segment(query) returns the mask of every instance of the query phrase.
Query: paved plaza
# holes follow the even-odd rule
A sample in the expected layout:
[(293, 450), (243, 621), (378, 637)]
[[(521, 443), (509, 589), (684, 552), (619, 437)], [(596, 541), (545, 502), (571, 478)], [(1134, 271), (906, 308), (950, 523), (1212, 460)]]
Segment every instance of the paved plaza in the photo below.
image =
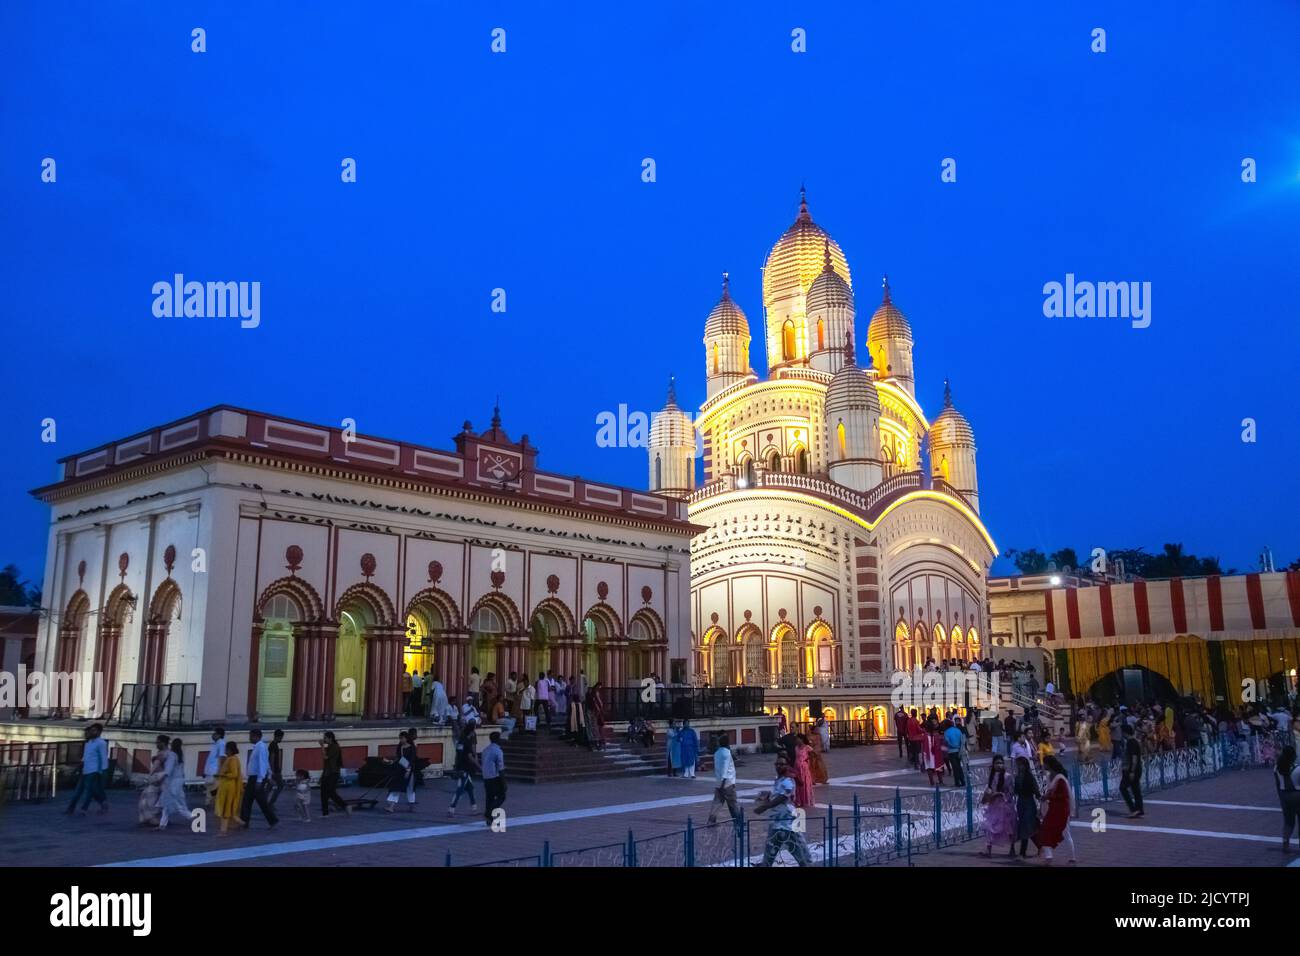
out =
[[(539, 853), (547, 840), (552, 852), (625, 842), (630, 830), (638, 840), (683, 831), (689, 818), (697, 826), (705, 821), (711, 800), (712, 777), (691, 780), (649, 777), (547, 785), (513, 784), (509, 790), (505, 832), (488, 832), (480, 815), (471, 812), (463, 799), (456, 817), (446, 814), (452, 787), (450, 779), (431, 780), (419, 792), (416, 812), (385, 815), (377, 809), (320, 819), (314, 791), (311, 823), (294, 821), (291, 793), (280, 798), (281, 825), (270, 831), (255, 809), (252, 830), (219, 837), (214, 818), (206, 834), (177, 825), (162, 833), (136, 826), (135, 792), (112, 790), (108, 815), (64, 816), (64, 799), (39, 804), (13, 804), (0, 810), (0, 866), (152, 865), (397, 866), (444, 866), (449, 852), (454, 865), (473, 864)], [(1281, 816), (1268, 770), (1232, 771), (1149, 795), (1145, 819), (1129, 820), (1122, 802), (1106, 804), (1106, 832), (1094, 832), (1092, 807), (1083, 807), (1072, 828), (1081, 866), (1296, 866), (1300, 855), (1280, 851)], [(818, 812), (850, 806), (855, 796), (862, 802), (891, 800), (896, 789), (919, 794), (929, 790), (923, 774), (903, 768), (893, 747), (860, 747), (831, 751), (827, 760), (832, 783), (817, 787)], [(982, 837), (913, 856), (916, 866), (1041, 867), (1041, 860), (1011, 861), (1002, 846), (987, 860)], [(738, 793), (746, 804), (770, 781), (771, 757), (754, 753), (738, 757)], [(750, 852), (761, 853), (762, 826), (755, 823)], [(1066, 867), (1063, 849), (1055, 866)], [(191, 804), (201, 802), (201, 794), (191, 793)], [(617, 860), (617, 848), (602, 859)], [(482, 808), (481, 781), (475, 785)], [(354, 787), (344, 797), (360, 795)]]

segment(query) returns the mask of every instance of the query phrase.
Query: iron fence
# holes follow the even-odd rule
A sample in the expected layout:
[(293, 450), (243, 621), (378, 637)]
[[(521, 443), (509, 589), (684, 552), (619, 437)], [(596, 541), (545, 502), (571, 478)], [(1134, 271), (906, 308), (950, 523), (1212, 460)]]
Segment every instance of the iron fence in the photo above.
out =
[[(839, 719), (827, 721), (830, 729), (832, 747), (840, 747), (870, 744), (880, 742), (895, 742), (896, 738), (891, 735), (880, 736), (873, 721), (864, 719)], [(795, 721), (792, 725), (792, 731), (810, 737), (818, 732), (814, 721)]]
[(638, 687), (602, 687), (600, 692), (605, 708), (605, 720), (614, 722), (631, 720), (638, 717), (651, 720), (690, 719), (721, 717), (750, 717), (763, 715), (764, 688), (739, 686), (714, 688), (682, 687), (665, 687), (653, 689)]
[[(897, 860), (912, 865), (913, 857), (973, 840), (984, 834), (984, 805), (979, 801), (987, 782), (988, 766), (968, 768), (965, 786), (906, 792), (897, 787), (892, 799), (862, 801), (855, 796), (851, 804), (799, 816), (796, 828), (802, 835), (814, 865), (826, 867), (877, 865)], [(697, 826), (689, 818), (684, 829), (639, 839), (631, 830), (622, 842), (555, 852), (546, 843), (538, 855), (474, 864), (480, 866), (695, 867), (750, 867), (762, 862), (771, 822), (764, 817), (751, 817), (742, 810), (738, 819)], [(1142, 790), (1151, 792), (1241, 769), (1268, 765), (1282, 742), (1261, 735), (1241, 740), (1222, 739), (1196, 747), (1161, 752), (1144, 759)], [(1108, 757), (1091, 762), (1073, 762), (1067, 768), (1077, 804), (1103, 803), (1117, 798), (1123, 762)], [(797, 866), (793, 856), (783, 848), (772, 865)], [(1046, 785), (1041, 768), (1034, 768), (1041, 785)]]

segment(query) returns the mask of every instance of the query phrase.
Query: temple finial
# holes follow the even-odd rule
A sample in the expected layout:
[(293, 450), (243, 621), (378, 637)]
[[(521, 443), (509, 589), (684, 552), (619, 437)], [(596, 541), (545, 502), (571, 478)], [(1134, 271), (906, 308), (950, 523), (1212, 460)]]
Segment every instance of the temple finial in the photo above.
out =
[(808, 209), (806, 195), (806, 190), (805, 185), (801, 182), (800, 191), (800, 209), (798, 217), (799, 220), (810, 221), (811, 219)]
[(724, 300), (729, 299), (729, 273), (725, 270), (722, 274), (722, 297)]
[(945, 377), (944, 403), (945, 407), (952, 407), (952, 398), (949, 378)]
[(831, 259), (831, 255), (829, 249), (829, 237), (824, 240), (824, 264), (823, 271), (834, 271), (834, 267)]
[(670, 379), (668, 387), (667, 400), (667, 404), (671, 406), (676, 406), (675, 379), (675, 375), (670, 375)]
[(848, 366), (855, 366), (855, 355), (852, 332), (846, 330), (845, 337), (845, 364)]
[(499, 394), (496, 399), (492, 421), (491, 423), (494, 430), (499, 430), (501, 426), (501, 422), (499, 402)]
[(883, 303), (887, 304), (891, 303), (891, 294), (889, 282), (887, 274), (885, 274), (882, 279), (883, 291)]

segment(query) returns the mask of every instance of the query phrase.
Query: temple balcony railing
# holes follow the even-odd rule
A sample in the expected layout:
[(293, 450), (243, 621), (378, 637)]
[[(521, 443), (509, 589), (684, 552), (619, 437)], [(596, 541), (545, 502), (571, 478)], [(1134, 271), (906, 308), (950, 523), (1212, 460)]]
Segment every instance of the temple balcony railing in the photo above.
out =
[[(771, 691), (819, 690), (842, 689), (874, 689), (891, 688), (893, 684), (890, 673), (846, 675), (821, 670), (812, 674), (778, 673), (751, 670), (746, 673), (743, 686), (765, 688)], [(708, 679), (703, 675), (696, 675), (694, 683), (702, 687)]]
[[(697, 504), (716, 496), (734, 491), (760, 490), (765, 488), (799, 491), (844, 507), (862, 516), (869, 516), (892, 498), (924, 487), (923, 476), (919, 471), (901, 473), (890, 478), (866, 492), (859, 492), (832, 481), (823, 475), (762, 470), (757, 469), (751, 482), (745, 482), (736, 474), (725, 474), (694, 491), (687, 499), (689, 505)], [(945, 486), (943, 492), (964, 501), (950, 486)]]

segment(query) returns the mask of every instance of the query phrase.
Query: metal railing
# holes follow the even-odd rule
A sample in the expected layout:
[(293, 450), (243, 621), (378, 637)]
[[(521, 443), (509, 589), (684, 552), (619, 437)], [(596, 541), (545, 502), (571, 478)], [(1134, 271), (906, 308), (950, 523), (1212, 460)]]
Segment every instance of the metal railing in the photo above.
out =
[(193, 726), (195, 718), (196, 693), (197, 685), (193, 683), (151, 684), (129, 683), (122, 685), (113, 723), (122, 727), (150, 729), (175, 729)]
[(639, 717), (653, 720), (710, 718), (715, 717), (756, 717), (764, 715), (764, 688), (741, 686), (712, 688), (692, 687), (669, 687), (657, 688), (652, 695), (649, 688), (633, 687), (602, 687), (600, 691), (607, 721), (625, 721)]
[[(893, 742), (897, 739), (893, 734), (887, 733), (883, 735), (879, 734), (873, 721), (865, 718), (858, 719), (837, 719), (827, 721), (830, 731), (832, 747), (839, 747), (870, 744), (880, 742)], [(810, 721), (795, 721), (792, 725), (793, 732), (803, 734), (810, 737), (817, 732), (815, 723)]]
[[(964, 786), (905, 793), (896, 788), (893, 799), (863, 802), (855, 796), (851, 804), (805, 815), (797, 822), (814, 865), (862, 867), (904, 860), (910, 866), (914, 856), (968, 842), (984, 834), (984, 805), (979, 801), (987, 782), (988, 766), (968, 767)], [(602, 867), (748, 867), (762, 862), (770, 822), (763, 817), (751, 818), (742, 810), (737, 820), (697, 826), (688, 818), (685, 828), (639, 839), (630, 829), (624, 841), (555, 852), (547, 841), (539, 854), (473, 864), (477, 866)], [(1236, 770), (1269, 765), (1283, 738), (1259, 735), (1241, 740), (1224, 738), (1195, 747), (1161, 752), (1144, 759), (1143, 792), (1153, 792)], [(1068, 770), (1077, 805), (1105, 803), (1118, 798), (1121, 762), (1108, 757), (1089, 763), (1073, 762)], [(784, 849), (772, 865), (798, 865)], [(1041, 768), (1034, 768), (1041, 786), (1047, 782)], [(448, 852), (445, 865), (454, 865)]]

